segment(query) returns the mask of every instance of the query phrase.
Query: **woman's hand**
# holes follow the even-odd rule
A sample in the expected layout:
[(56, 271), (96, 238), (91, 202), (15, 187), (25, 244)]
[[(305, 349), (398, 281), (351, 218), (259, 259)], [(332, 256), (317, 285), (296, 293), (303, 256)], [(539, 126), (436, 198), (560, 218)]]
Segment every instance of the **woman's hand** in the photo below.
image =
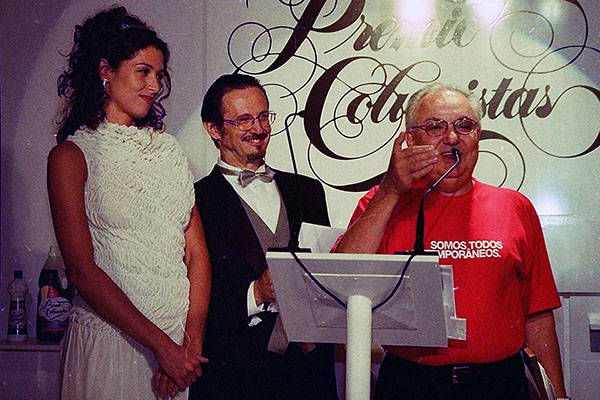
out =
[[(183, 391), (193, 383), (202, 373), (201, 364), (209, 361), (202, 354), (202, 344), (200, 341), (188, 340), (187, 335), (182, 346), (176, 346), (178, 355), (175, 353), (165, 352), (173, 357), (164, 358), (162, 362), (157, 353), (156, 356), (160, 366), (152, 380), (153, 386), (161, 399), (165, 399), (169, 397), (174, 397), (179, 391)], [(177, 357), (183, 354), (184, 358), (183, 370), (179, 370), (175, 366), (176, 375), (171, 375), (166, 368), (172, 369), (171, 364), (177, 365)]]
[(179, 346), (172, 342), (171, 345), (162, 347), (158, 350), (154, 352), (160, 366), (177, 385), (181, 391), (190, 386), (202, 372), (200, 364), (209, 361), (198, 352), (197, 347), (189, 350), (187, 346)]
[(173, 379), (171, 379), (165, 371), (161, 368), (159, 368), (154, 375), (152, 379), (152, 385), (158, 395), (160, 399), (166, 400), (170, 398), (175, 397), (179, 391), (179, 388)]

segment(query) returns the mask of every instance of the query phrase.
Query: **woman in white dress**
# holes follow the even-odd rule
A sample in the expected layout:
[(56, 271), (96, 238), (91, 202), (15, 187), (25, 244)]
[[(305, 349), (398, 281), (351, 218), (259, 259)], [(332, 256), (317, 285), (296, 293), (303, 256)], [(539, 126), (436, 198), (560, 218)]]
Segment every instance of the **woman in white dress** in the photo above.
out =
[(68, 67), (58, 80), (59, 95), (66, 98), (57, 136), (58, 145), (51, 150), (48, 160), (48, 189), (54, 229), (70, 281), (77, 290), (68, 328), (61, 348), (62, 372), (61, 399), (150, 399), (172, 397), (187, 399), (187, 388), (202, 373), (201, 364), (208, 361), (201, 354), (210, 287), (210, 267), (200, 216), (194, 204), (193, 179), (185, 157), (173, 136), (162, 131), (165, 112), (160, 102), (171, 92), (168, 71), (169, 48), (149, 27), (122, 7), (114, 7), (99, 13), (75, 28), (74, 45), (68, 57)]

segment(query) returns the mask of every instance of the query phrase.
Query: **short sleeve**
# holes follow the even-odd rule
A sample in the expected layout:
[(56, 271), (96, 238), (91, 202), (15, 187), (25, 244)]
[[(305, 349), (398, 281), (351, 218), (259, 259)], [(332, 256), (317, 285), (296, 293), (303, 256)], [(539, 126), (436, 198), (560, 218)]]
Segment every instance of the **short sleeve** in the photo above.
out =
[(525, 256), (524, 260), (530, 272), (529, 283), (529, 305), (527, 311), (528, 315), (538, 312), (557, 308), (561, 305), (553, 275), (545, 242), (539, 218), (533, 206), (529, 200), (521, 195), (522, 202), (521, 206), (523, 215), (527, 241)]

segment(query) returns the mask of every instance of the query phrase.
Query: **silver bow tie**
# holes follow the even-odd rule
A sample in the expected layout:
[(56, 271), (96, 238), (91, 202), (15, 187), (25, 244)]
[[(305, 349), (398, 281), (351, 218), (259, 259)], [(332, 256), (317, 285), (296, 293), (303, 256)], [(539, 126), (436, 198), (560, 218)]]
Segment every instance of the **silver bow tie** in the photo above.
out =
[(265, 171), (261, 172), (257, 172), (249, 170), (244, 170), (239, 173), (238, 178), (239, 182), (242, 187), (245, 187), (255, 179), (258, 179), (264, 182), (271, 182), (273, 179), (274, 171), (269, 168), (268, 167)]
[(234, 171), (226, 168), (220, 167), (221, 172), (226, 175), (238, 175), (238, 181), (242, 187), (244, 187), (251, 183), (254, 179), (258, 179), (264, 182), (272, 182), (275, 172), (269, 167), (265, 166), (265, 170), (261, 172), (258, 172), (250, 170)]

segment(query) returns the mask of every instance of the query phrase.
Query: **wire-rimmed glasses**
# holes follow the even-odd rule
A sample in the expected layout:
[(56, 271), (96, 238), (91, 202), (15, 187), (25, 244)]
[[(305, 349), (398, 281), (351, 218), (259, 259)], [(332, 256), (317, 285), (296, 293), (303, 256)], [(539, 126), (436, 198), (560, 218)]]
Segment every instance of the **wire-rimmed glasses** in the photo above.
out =
[(268, 111), (260, 114), (256, 117), (249, 115), (244, 115), (233, 120), (229, 119), (222, 118), (223, 121), (235, 126), (239, 129), (244, 131), (249, 130), (254, 126), (254, 122), (257, 121), (264, 128), (268, 128), (275, 121), (276, 117), (275, 112)]
[[(420, 129), (424, 130), (430, 137), (439, 137), (444, 135), (447, 133), (449, 122), (442, 120), (431, 120), (420, 126), (410, 128), (409, 131)], [(462, 135), (467, 135), (471, 134), (477, 130), (480, 123), (468, 117), (462, 117), (452, 122), (452, 124), (456, 133)]]

